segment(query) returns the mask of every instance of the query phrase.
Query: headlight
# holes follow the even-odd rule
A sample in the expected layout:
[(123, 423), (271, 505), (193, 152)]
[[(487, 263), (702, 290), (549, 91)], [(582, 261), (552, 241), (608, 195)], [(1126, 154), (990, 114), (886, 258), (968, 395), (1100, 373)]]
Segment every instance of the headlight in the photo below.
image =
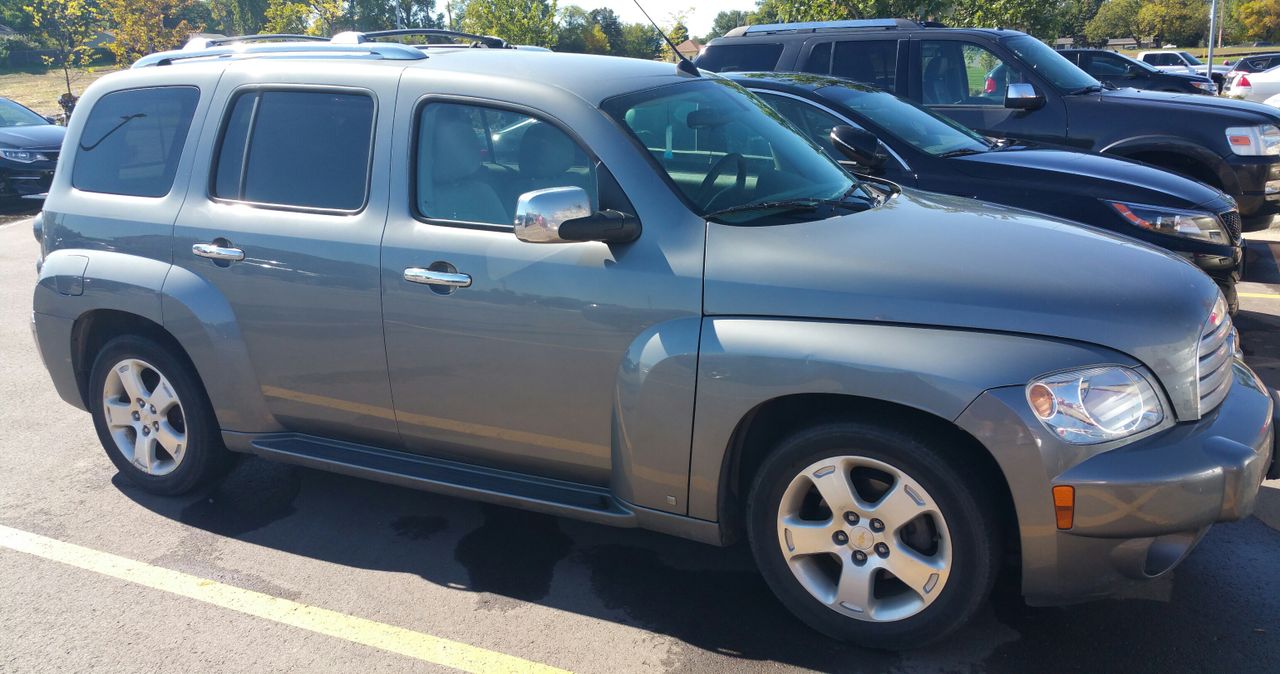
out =
[(1226, 129), (1225, 133), (1231, 149), (1235, 154), (1245, 156), (1280, 155), (1280, 127), (1270, 124), (1265, 124), (1260, 126), (1250, 127), (1231, 127)]
[(1193, 86), (1194, 86), (1203, 91), (1217, 94), (1217, 85), (1211, 81), (1193, 81)]
[(0, 149), (0, 155), (5, 159), (17, 162), (26, 163), (31, 163), (39, 160), (43, 158), (40, 154), (31, 151), (11, 149)]
[(1064, 441), (1074, 444), (1094, 444), (1120, 439), (1156, 426), (1164, 419), (1163, 408), (1151, 384), (1139, 372), (1124, 367), (1108, 366), (1051, 374), (1030, 382), (1026, 388), (1026, 397), (1033, 412), (1043, 425)]
[(1120, 202), (1105, 202), (1130, 224), (1155, 232), (1198, 239), (1218, 243), (1228, 243), (1229, 239), (1219, 218), (1215, 214), (1199, 211), (1189, 211), (1170, 208)]

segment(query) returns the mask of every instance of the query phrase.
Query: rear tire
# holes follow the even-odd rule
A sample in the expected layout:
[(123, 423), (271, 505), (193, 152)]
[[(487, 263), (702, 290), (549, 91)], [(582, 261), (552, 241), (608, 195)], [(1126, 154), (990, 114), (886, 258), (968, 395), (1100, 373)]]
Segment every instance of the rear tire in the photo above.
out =
[(231, 455), (222, 442), (216, 418), (200, 381), (188, 363), (159, 342), (141, 335), (126, 335), (110, 339), (99, 352), (91, 369), (87, 400), (99, 438), (110, 459), (125, 477), (146, 491), (161, 495), (181, 494), (220, 478), (231, 464)]
[[(760, 467), (751, 489), (747, 509), (749, 541), (761, 572), (782, 603), (805, 623), (828, 636), (868, 647), (899, 650), (917, 648), (944, 637), (968, 621), (988, 597), (998, 572), (1002, 539), (999, 521), (983, 477), (957, 457), (950, 456), (941, 442), (868, 423), (830, 423), (800, 431), (785, 439)], [(843, 501), (833, 508), (828, 502)]]

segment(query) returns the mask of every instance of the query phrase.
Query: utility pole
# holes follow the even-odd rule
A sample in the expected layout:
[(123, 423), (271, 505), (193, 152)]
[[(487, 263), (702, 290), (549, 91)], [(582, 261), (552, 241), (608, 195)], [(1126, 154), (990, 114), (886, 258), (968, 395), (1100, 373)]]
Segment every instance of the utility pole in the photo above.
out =
[(1218, 0), (1211, 0), (1210, 18), (1208, 34), (1208, 44), (1207, 57), (1208, 69), (1205, 75), (1212, 80), (1213, 70), (1213, 63), (1214, 41), (1217, 26)]

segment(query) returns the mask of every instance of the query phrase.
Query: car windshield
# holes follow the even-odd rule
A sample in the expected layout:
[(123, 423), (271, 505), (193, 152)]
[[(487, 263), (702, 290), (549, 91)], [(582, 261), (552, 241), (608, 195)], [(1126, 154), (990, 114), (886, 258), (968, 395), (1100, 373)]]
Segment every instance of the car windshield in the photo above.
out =
[(8, 99), (0, 99), (0, 127), (11, 127), (49, 125), (47, 120), (34, 112)]
[(943, 116), (896, 97), (889, 93), (868, 87), (840, 84), (819, 88), (816, 93), (841, 104), (893, 136), (925, 153), (936, 156), (973, 152), (984, 152), (991, 148), (990, 143), (979, 134)]
[(659, 87), (606, 100), (601, 107), (639, 141), (697, 214), (735, 223), (745, 223), (786, 213), (800, 214), (809, 205), (809, 216), (831, 214), (861, 187), (858, 181), (763, 101), (736, 84), (719, 78), (708, 78)]
[(1059, 89), (1069, 92), (1102, 87), (1099, 82), (1055, 51), (1035, 38), (1025, 35), (1008, 38), (1005, 43), (1024, 64)]
[(1201, 61), (1189, 53), (1184, 51), (1180, 51), (1182, 52), (1178, 52), (1185, 60), (1188, 64), (1193, 65), (1202, 65)]

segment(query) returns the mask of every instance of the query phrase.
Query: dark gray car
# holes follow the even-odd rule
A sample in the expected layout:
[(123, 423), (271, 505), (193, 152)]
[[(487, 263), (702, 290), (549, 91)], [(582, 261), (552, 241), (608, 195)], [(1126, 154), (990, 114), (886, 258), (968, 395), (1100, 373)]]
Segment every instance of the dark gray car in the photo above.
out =
[(1008, 208), (859, 181), (738, 84), (646, 61), (489, 48), (462, 49), (367, 42), (357, 34), (333, 42), (196, 48), (156, 55), (90, 86), (70, 123), (68, 145), (35, 233), (43, 242), (32, 324), (45, 363), (62, 398), (90, 412), (108, 455), (125, 477), (155, 493), (178, 494), (219, 478), (237, 452), (617, 526), (641, 527), (720, 545), (746, 535), (766, 579), (795, 615), (826, 634), (880, 647), (907, 648), (941, 637), (975, 614), (999, 573), (1017, 573), (1028, 601), (1042, 605), (1094, 597), (1173, 569), (1213, 523), (1247, 516), (1272, 458), (1272, 397), (1237, 355), (1235, 333), (1218, 287), (1189, 263), (1134, 240)]

